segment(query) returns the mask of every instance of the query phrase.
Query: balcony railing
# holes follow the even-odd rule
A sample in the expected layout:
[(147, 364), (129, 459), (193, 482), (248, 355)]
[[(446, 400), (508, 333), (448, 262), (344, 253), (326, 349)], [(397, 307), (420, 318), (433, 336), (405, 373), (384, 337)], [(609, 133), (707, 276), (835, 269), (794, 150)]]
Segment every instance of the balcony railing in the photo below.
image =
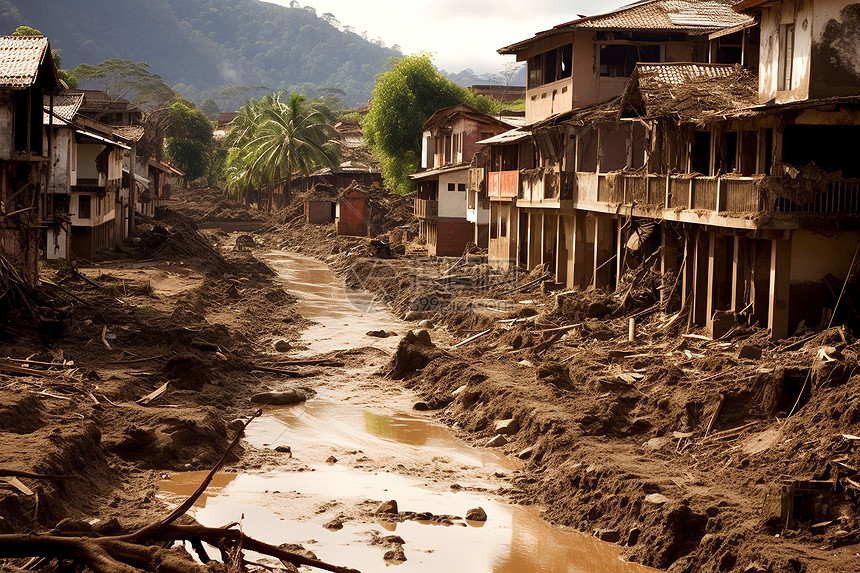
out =
[(529, 170), (521, 173), (520, 182), (520, 192), (517, 199), (531, 203), (546, 203), (551, 206), (558, 206), (559, 200), (572, 200), (575, 194), (576, 178), (574, 173), (552, 170)]
[(417, 218), (426, 219), (433, 219), (438, 217), (438, 200), (428, 200), (415, 198), (414, 201), (414, 213)]

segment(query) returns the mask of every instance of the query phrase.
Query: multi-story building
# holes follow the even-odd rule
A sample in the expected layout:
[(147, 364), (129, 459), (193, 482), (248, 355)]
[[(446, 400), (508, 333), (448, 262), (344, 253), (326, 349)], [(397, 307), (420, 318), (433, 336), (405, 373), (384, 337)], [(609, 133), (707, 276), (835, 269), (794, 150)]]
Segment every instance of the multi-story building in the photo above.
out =
[(51, 222), (51, 211), (45, 190), (49, 165), (50, 147), (45, 145), (46, 131), (43, 124), (43, 99), (47, 94), (49, 108), (53, 106), (53, 97), (62, 87), (55, 68), (48, 39), (44, 37), (0, 36), (0, 203), (3, 207), (0, 216), (0, 255), (26, 280), (34, 283), (37, 277), (40, 254), (40, 244), (43, 239), (43, 225)]
[(477, 187), (469, 193), (469, 176), (470, 162), (481, 147), (478, 141), (496, 135), (512, 128), (516, 120), (509, 118), (499, 118), (479, 111), (464, 103), (438, 110), (425, 122), (422, 140), (421, 170), (411, 176), (418, 186), (414, 207), (419, 223), (419, 236), (425, 239), (429, 256), (461, 256), (468, 243), (473, 242), (480, 246), (488, 246), (489, 206), (486, 198)]
[[(517, 264), (530, 269), (544, 263), (566, 287), (616, 289), (627, 272), (638, 265), (658, 265), (665, 279), (661, 290), (665, 309), (688, 310), (692, 321), (719, 335), (737, 319), (765, 325), (775, 338), (786, 336), (799, 324), (827, 324), (834, 312), (841, 321), (845, 318), (838, 293), (852, 288), (859, 243), (860, 181), (849, 141), (860, 126), (860, 72), (856, 63), (857, 43), (851, 31), (855, 5), (848, 2), (765, 1), (721, 2), (640, 2), (601, 16), (576, 20), (499, 51), (529, 62), (528, 125), (490, 143), (494, 168), (488, 175), (495, 230), (489, 252), (497, 265)], [(733, 59), (754, 69), (723, 65)]]

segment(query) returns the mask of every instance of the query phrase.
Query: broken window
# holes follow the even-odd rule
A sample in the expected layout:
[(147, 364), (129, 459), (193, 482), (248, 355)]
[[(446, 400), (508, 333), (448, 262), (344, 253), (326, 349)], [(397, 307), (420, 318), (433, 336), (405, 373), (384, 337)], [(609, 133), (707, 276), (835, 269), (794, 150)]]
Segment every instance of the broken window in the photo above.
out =
[(842, 125), (786, 125), (783, 137), (783, 161), (799, 168), (814, 162), (826, 172), (842, 171), (842, 175), (847, 178), (860, 177), (860, 167), (856, 159), (856, 149), (844, 142), (860, 141), (860, 126)]
[(81, 195), (78, 199), (78, 219), (87, 219), (91, 218), (91, 197), (87, 195)]
[(660, 45), (614, 44), (600, 44), (599, 49), (599, 75), (606, 77), (629, 77), (638, 62), (662, 62), (662, 50)]
[(543, 80), (542, 54), (529, 58), (528, 63), (528, 87), (529, 89), (538, 87), (544, 83)]
[(692, 172), (706, 175), (710, 175), (711, 132), (707, 131), (695, 131), (692, 154), (691, 167)]
[(530, 89), (562, 79), (568, 78), (572, 76), (572, 68), (573, 48), (573, 44), (567, 44), (532, 57), (528, 61), (528, 88)]

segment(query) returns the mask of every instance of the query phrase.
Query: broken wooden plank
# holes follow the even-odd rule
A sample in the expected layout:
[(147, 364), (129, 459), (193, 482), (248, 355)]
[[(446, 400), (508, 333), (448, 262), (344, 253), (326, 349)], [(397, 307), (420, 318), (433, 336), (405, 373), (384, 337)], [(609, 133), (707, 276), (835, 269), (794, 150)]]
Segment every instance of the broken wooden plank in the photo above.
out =
[(155, 355), (157, 356), (138, 358), (129, 360), (119, 361), (110, 361), (106, 364), (112, 364), (123, 365), (127, 364), (138, 363), (147, 361), (156, 360), (172, 356), (172, 353), (165, 353), (167, 354)]
[(681, 337), (687, 339), (704, 341), (709, 342), (713, 341), (713, 339), (709, 337), (701, 335), (693, 334), (682, 334)]
[(34, 492), (20, 481), (17, 477), (6, 477), (1, 479), (24, 495), (30, 496), (34, 495)]
[(57, 378), (58, 373), (34, 369), (5, 363), (0, 360), (0, 371), (16, 374), (31, 376), (41, 378)]
[(290, 377), (297, 378), (308, 378), (317, 375), (319, 372), (304, 372), (296, 370), (290, 370), (262, 365), (252, 364), (250, 369), (253, 371), (259, 371), (280, 374)]
[(138, 399), (136, 403), (143, 405), (147, 405), (164, 394), (168, 388), (169, 382), (165, 382), (164, 384), (157, 389), (151, 393)]
[(112, 348), (108, 342), (106, 338), (107, 330), (107, 326), (105, 325), (104, 324), (101, 336), (101, 340), (104, 344), (108, 350), (112, 350)]
[(713, 427), (714, 423), (720, 412), (722, 408), (725, 401), (725, 394), (719, 394), (719, 400), (716, 407), (714, 412), (710, 419), (706, 429), (704, 437), (708, 437)]
[(480, 338), (493, 331), (491, 329), (487, 329), (464, 340), (458, 343), (451, 347), (453, 349), (462, 346)]

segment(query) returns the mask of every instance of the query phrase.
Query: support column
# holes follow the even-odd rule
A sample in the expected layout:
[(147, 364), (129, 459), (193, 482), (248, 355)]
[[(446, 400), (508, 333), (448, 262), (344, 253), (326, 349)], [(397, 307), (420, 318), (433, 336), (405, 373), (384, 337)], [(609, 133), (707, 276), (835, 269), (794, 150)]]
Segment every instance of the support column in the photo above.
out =
[(709, 235), (708, 280), (707, 309), (706, 313), (708, 330), (712, 338), (718, 338), (725, 334), (734, 324), (733, 318), (725, 317), (720, 320), (715, 320), (715, 312), (724, 311), (730, 308), (729, 276), (730, 272), (728, 266), (729, 247), (726, 238), (717, 234), (717, 230), (710, 230)]
[(708, 294), (709, 239), (708, 233), (697, 229), (694, 231), (693, 246), (693, 281), (692, 320), (694, 324), (701, 326), (705, 326), (708, 318), (707, 313), (708, 308), (707, 304)]
[(586, 226), (585, 213), (581, 211), (576, 210), (571, 218), (571, 226), (568, 240), (571, 246), (569, 255), (570, 263), (568, 271), (568, 287), (586, 287), (589, 275), (586, 250), (587, 246), (586, 235)]
[(617, 288), (621, 281), (624, 272), (625, 252), (625, 243), (623, 240), (623, 233), (624, 221), (621, 217), (614, 221), (616, 224), (615, 232), (616, 238), (616, 249), (615, 256), (616, 254), (615, 284), (615, 288)]
[(594, 258), (594, 262), (593, 285), (595, 289), (605, 290), (611, 287), (611, 277), (612, 271), (611, 264), (611, 260), (614, 254), (613, 245), (613, 239), (614, 235), (613, 230), (614, 221), (608, 216), (602, 215), (595, 215)]
[[(683, 250), (674, 227), (664, 221), (661, 225), (661, 272), (663, 283), (660, 293), (661, 303), (666, 304), (667, 311), (675, 311), (679, 309), (677, 302), (673, 304), (670, 300), (678, 294), (678, 287), (681, 283), (681, 279), (678, 275), (682, 262), (681, 254)], [(676, 301), (681, 299), (677, 297)]]
[(745, 299), (745, 289), (744, 287), (748, 269), (748, 265), (746, 259), (746, 245), (743, 237), (735, 233), (733, 237), (732, 269), (731, 284), (731, 303), (730, 310), (736, 313), (741, 312), (746, 307), (747, 303)]
[(768, 327), (770, 331), (772, 341), (788, 337), (789, 317), (789, 301), (791, 262), (791, 239), (773, 239), (771, 243), (770, 279), (769, 298), (769, 314)]

